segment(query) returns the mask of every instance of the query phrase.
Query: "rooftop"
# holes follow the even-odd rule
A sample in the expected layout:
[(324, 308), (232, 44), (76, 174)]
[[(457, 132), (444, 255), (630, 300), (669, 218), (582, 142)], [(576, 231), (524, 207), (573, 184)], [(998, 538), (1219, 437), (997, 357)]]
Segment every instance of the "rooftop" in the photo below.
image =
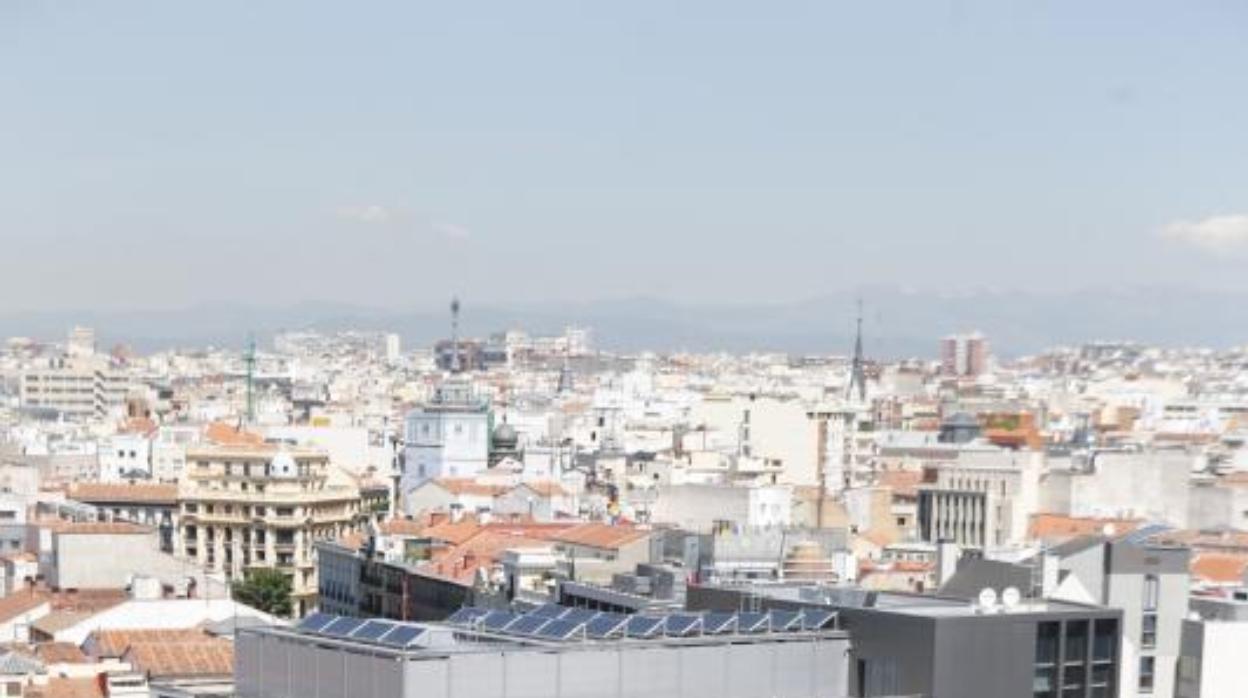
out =
[(67, 492), (67, 498), (84, 502), (132, 503), (140, 504), (176, 504), (178, 492), (177, 484), (145, 483), (113, 483), (77, 482), (71, 484)]
[(641, 643), (653, 645), (704, 643), (710, 638), (735, 643), (802, 641), (824, 638), (844, 638), (845, 632), (835, 628), (836, 614), (826, 610), (719, 613), (680, 612), (660, 615), (626, 615), (548, 604), (525, 613), (466, 607), (453, 614), (445, 623), (414, 623), (346, 617), (314, 613), (292, 628), (247, 629), (241, 632), (303, 637), (321, 644), (364, 645), (375, 651), (410, 656), (506, 651), (513, 649), (569, 650), (608, 643)]

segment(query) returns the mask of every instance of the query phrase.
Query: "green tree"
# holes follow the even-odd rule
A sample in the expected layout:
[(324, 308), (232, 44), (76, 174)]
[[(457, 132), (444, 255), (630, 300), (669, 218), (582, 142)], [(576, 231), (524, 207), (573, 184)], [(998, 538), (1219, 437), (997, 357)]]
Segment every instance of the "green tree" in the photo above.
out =
[(259, 568), (247, 572), (244, 580), (234, 582), (231, 586), (232, 597), (236, 601), (275, 616), (286, 617), (290, 616), (292, 608), (291, 594), (293, 585), (289, 576), (275, 569)]

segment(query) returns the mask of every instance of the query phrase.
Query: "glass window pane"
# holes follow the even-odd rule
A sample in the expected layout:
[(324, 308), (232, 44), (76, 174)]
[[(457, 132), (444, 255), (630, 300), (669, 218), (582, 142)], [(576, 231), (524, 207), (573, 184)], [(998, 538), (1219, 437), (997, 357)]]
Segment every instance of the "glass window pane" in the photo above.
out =
[(1059, 624), (1055, 622), (1046, 622), (1038, 624), (1037, 631), (1037, 637), (1035, 663), (1039, 665), (1046, 665), (1053, 664), (1057, 661), (1058, 649)]
[(1116, 619), (1096, 620), (1093, 653), (1093, 659), (1097, 661), (1111, 661), (1115, 658), (1118, 629), (1118, 623)]
[(1064, 658), (1066, 662), (1085, 662), (1087, 655), (1087, 638), (1089, 627), (1088, 621), (1073, 621), (1066, 624), (1066, 634)]

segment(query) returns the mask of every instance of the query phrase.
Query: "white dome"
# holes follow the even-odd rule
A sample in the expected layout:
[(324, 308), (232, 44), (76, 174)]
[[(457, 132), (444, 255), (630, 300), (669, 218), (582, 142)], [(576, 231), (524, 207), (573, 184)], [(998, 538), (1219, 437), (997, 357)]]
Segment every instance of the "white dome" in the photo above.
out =
[(272, 477), (285, 478), (292, 478), (296, 476), (298, 471), (295, 458), (285, 451), (279, 451), (273, 458), (270, 463), (270, 473)]

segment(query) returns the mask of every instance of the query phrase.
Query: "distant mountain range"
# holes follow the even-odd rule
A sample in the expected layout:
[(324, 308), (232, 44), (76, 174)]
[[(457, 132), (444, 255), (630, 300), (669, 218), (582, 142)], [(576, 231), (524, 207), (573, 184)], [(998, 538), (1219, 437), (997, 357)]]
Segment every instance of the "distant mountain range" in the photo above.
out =
[[(868, 355), (884, 358), (935, 357), (938, 337), (954, 332), (982, 330), (998, 354), (1019, 355), (1061, 345), (1098, 340), (1131, 340), (1166, 346), (1205, 346), (1221, 348), (1248, 343), (1248, 293), (1166, 288), (1087, 290), (1056, 294), (984, 291), (945, 296), (880, 286), (797, 302), (770, 304), (687, 304), (647, 298), (587, 302), (514, 305), (464, 303), (463, 331), (466, 336), (483, 336), (501, 329), (521, 327), (533, 334), (559, 333), (568, 325), (592, 327), (597, 346), (618, 351), (782, 351), (800, 353), (845, 354), (852, 347), (856, 297), (865, 303), (864, 335)], [(243, 346), (251, 332), (264, 344), (278, 331), (294, 329), (398, 331), (407, 345), (426, 345), (449, 334), (448, 311), (442, 309), (396, 310), (307, 301), (287, 308), (223, 303), (203, 304), (176, 311), (97, 311), (0, 314), (0, 336), (29, 336), (45, 340), (63, 338), (70, 325), (94, 326), (103, 347), (122, 342), (144, 351), (170, 347)]]

